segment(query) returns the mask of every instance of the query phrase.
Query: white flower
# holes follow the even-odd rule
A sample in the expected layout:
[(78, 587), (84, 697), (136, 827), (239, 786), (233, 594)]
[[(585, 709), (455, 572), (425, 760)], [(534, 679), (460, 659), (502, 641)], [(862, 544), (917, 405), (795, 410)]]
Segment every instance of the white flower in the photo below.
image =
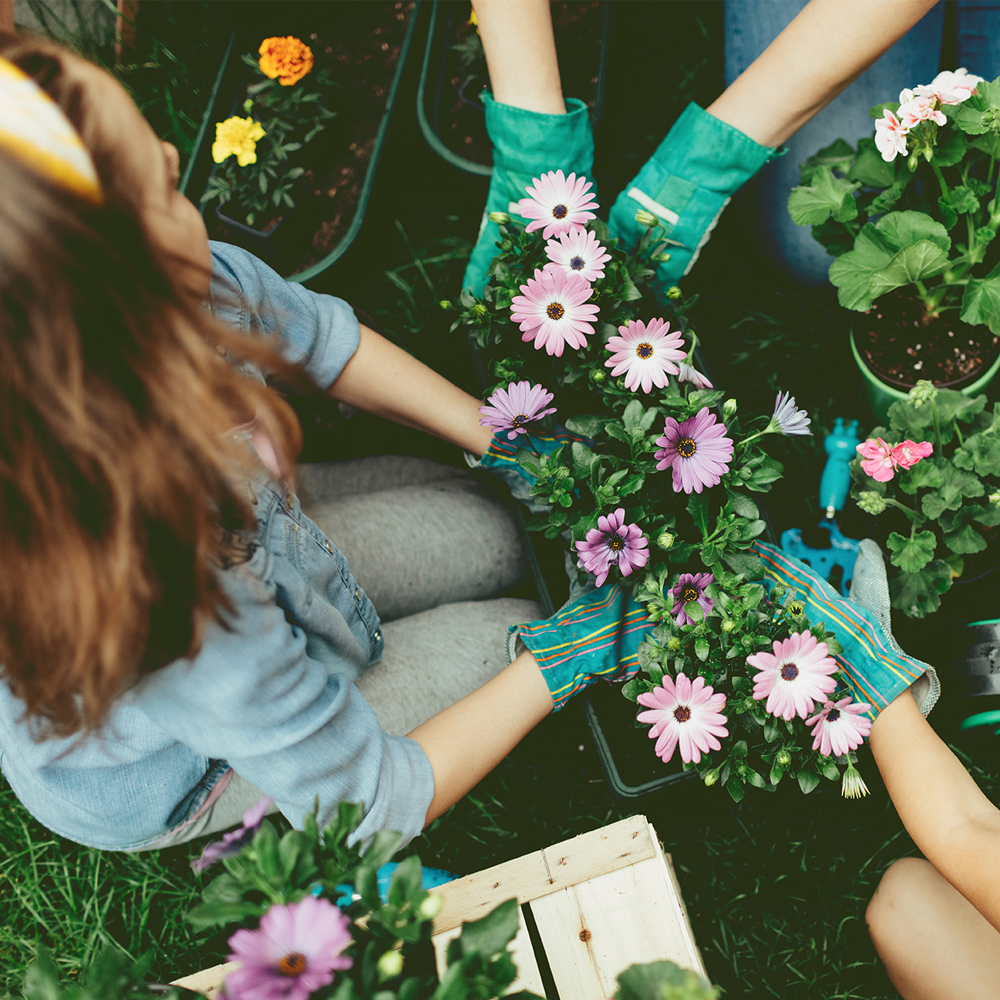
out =
[(930, 120), (935, 122), (939, 125), (945, 125), (947, 121), (946, 116), (938, 109), (937, 98), (929, 96), (915, 96), (913, 90), (905, 89), (900, 94), (900, 105), (896, 115), (906, 129), (912, 129), (924, 121)]
[(896, 155), (905, 155), (907, 151), (906, 140), (908, 129), (887, 107), (883, 113), (883, 118), (876, 121), (875, 126), (875, 144), (884, 161), (889, 162), (895, 159)]
[(914, 94), (919, 97), (930, 97), (937, 98), (942, 105), (952, 105), (961, 103), (968, 99), (976, 90), (978, 83), (983, 82), (983, 78), (970, 73), (964, 68), (960, 68), (954, 71), (943, 71), (938, 74), (929, 85), (916, 86), (913, 90)]
[(680, 370), (677, 376), (679, 382), (689, 382), (693, 384), (696, 389), (707, 388), (713, 388), (712, 383), (701, 373), (692, 366), (686, 362), (681, 362), (680, 366)]
[(546, 244), (546, 254), (551, 262), (546, 266), (546, 270), (558, 269), (568, 274), (578, 274), (590, 282), (605, 276), (604, 264), (612, 258), (599, 242), (594, 234), (581, 226), (575, 226), (567, 233), (562, 233), (555, 239), (550, 239)]

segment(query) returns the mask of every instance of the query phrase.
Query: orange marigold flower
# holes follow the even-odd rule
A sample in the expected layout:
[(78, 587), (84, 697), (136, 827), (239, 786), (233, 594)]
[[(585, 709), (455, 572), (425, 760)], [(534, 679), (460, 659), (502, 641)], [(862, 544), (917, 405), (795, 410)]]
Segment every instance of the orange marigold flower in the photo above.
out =
[(294, 85), (312, 70), (314, 62), (311, 48), (294, 36), (266, 38), (259, 47), (259, 65), (262, 72), (271, 79), (278, 78), (282, 86)]

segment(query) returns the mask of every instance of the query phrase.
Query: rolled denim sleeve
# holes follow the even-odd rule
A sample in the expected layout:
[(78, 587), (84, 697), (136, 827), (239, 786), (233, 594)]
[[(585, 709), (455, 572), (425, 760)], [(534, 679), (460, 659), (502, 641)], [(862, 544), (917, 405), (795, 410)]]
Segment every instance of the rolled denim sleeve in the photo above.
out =
[(138, 703), (151, 720), (175, 738), (207, 757), (227, 760), (234, 770), (273, 798), (285, 816), (298, 827), (319, 796), (321, 823), (331, 820), (340, 801), (364, 802), (367, 812), (354, 837), (364, 842), (379, 830), (396, 830), (409, 840), (420, 832), (434, 792), (433, 772), (426, 754), (415, 740), (384, 734), (372, 709), (351, 681), (307, 653), (305, 632), (288, 620), (276, 597), (276, 586), (267, 569), (270, 559), (261, 548), (252, 561), (221, 574), (236, 611), (226, 628), (213, 622), (207, 629), (200, 653), (194, 659), (178, 661), (150, 675), (137, 690)]
[(359, 323), (350, 305), (340, 298), (312, 291), (299, 284), (288, 282), (260, 260), (241, 248), (218, 242), (211, 242), (213, 269), (210, 304), (215, 315), (236, 328), (253, 335), (281, 337), (283, 355), (291, 362), (302, 367), (324, 391), (335, 381), (357, 349), (360, 337)]

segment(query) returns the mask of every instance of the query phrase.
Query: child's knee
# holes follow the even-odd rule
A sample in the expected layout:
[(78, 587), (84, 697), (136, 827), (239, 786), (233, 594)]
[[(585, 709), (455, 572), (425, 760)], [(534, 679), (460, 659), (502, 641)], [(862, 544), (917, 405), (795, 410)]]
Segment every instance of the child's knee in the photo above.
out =
[(883, 875), (866, 909), (866, 920), (869, 933), (876, 947), (880, 952), (886, 947), (891, 947), (894, 941), (910, 939), (907, 928), (914, 919), (919, 919), (918, 915), (927, 896), (927, 885), (928, 877), (936, 874), (930, 864), (922, 858), (907, 857), (894, 862)]

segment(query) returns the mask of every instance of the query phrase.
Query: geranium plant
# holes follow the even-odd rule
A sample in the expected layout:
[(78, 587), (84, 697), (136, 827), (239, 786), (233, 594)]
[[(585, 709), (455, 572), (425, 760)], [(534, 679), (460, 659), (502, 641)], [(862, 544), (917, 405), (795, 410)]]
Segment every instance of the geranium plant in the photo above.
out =
[[(762, 447), (769, 438), (810, 433), (808, 417), (787, 393), (778, 393), (773, 413), (748, 418), (696, 367), (695, 338), (683, 314), (679, 290), (672, 292), (675, 307), (652, 315), (641, 296), (653, 262), (670, 252), (656, 217), (639, 213), (647, 228), (635, 252), (627, 255), (610, 238), (586, 179), (556, 171), (534, 180), (519, 205), (524, 227), (499, 214), (500, 240), (483, 298), (462, 295), (459, 321), (467, 324), (487, 366), (491, 389), (482, 423), (522, 443), (517, 460), (536, 479), (530, 496), (546, 509), (532, 516), (527, 527), (562, 539), (575, 569), (575, 583), (625, 581), (650, 615), (650, 639), (639, 651), (643, 674), (623, 687), (626, 696), (639, 703), (638, 725), (650, 725), (651, 748), (667, 762), (677, 751), (685, 769), (696, 768), (739, 800), (748, 784), (771, 788), (791, 774), (808, 793), (824, 777), (840, 779), (867, 728), (855, 708), (839, 704), (835, 638), (819, 623), (809, 623), (789, 594), (765, 599), (762, 565), (752, 546), (767, 528), (753, 495), (767, 492), (784, 470)], [(557, 419), (578, 438), (548, 453), (531, 447), (531, 431), (550, 428)], [(773, 662), (787, 643), (792, 666), (775, 682)]]
[(982, 395), (971, 397), (921, 381), (910, 393), (907, 400), (894, 403), (889, 410), (889, 427), (875, 427), (866, 441), (858, 447), (859, 457), (852, 465), (852, 495), (863, 510), (878, 517), (889, 556), (889, 586), (892, 605), (912, 618), (922, 618), (940, 608), (941, 596), (987, 550), (1000, 521), (1000, 412)]
[(201, 203), (217, 203), (220, 208), (232, 204), (230, 211), (252, 226), (295, 206), (296, 183), (307, 171), (296, 154), (318, 137), (336, 113), (326, 105), (335, 85), (327, 69), (315, 69), (312, 49), (298, 38), (288, 36), (263, 39), (256, 54), (243, 54), (243, 60), (250, 68), (251, 77), (242, 107), (243, 115), (234, 115), (216, 125), (216, 137), (212, 147), (213, 160), (221, 166), (211, 174)]

